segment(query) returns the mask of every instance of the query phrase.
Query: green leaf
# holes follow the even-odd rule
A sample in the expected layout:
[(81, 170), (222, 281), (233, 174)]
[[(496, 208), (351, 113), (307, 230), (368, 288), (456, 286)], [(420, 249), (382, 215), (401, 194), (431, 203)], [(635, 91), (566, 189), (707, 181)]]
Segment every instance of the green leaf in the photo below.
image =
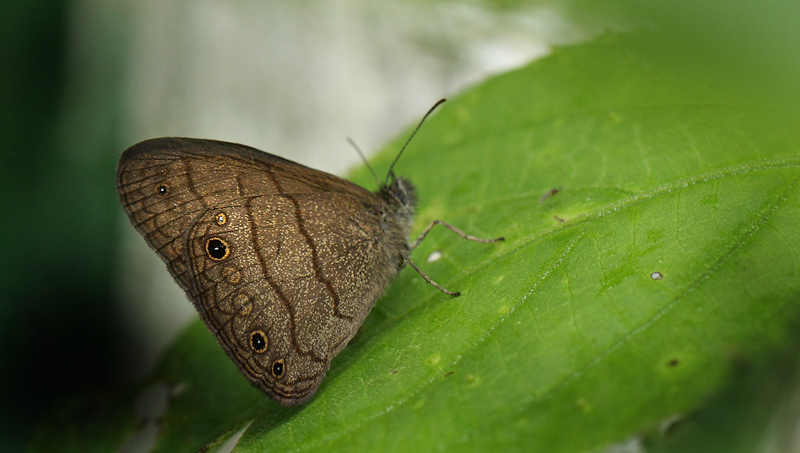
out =
[(797, 325), (793, 325), (794, 338), (785, 348), (767, 356), (740, 362), (734, 366), (733, 377), (723, 390), (712, 397), (708, 405), (668, 428), (668, 434), (645, 439), (646, 451), (656, 453), (699, 451), (711, 453), (784, 452), (797, 452), (800, 444), (796, 434), (797, 416), (800, 405), (800, 364), (797, 359), (800, 348)]
[[(800, 130), (792, 112), (742, 95), (740, 81), (697, 60), (657, 50), (660, 37), (635, 32), (561, 50), (527, 67), (490, 80), (445, 104), (423, 127), (395, 170), (417, 184), (420, 200), (416, 231), (440, 217), (479, 237), (506, 236), (502, 244), (467, 243), (444, 229), (436, 229), (412, 256), (420, 267), (442, 286), (463, 292), (457, 299), (444, 296), (407, 268), (377, 303), (357, 339), (336, 358), (316, 397), (305, 406), (286, 410), (249, 387), (199, 322), (192, 326), (167, 355), (155, 379), (182, 386), (163, 419), (157, 451), (192, 450), (220, 442), (247, 425), (235, 451), (361, 449), (368, 451), (455, 449), (506, 449), (549, 452), (595, 450), (657, 428), (662, 421), (698, 410), (715, 391), (728, 385), (734, 360), (766, 354), (788, 341), (800, 291), (800, 228), (798, 224)], [(376, 168), (387, 168), (404, 136), (379, 157)], [(444, 258), (428, 264), (425, 259), (436, 249)], [(367, 184), (371, 179), (362, 171), (356, 180)]]

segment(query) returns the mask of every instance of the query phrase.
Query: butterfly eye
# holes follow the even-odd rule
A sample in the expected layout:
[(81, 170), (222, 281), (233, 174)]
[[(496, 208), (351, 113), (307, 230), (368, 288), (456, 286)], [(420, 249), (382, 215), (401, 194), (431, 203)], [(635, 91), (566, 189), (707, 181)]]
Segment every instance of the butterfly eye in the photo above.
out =
[(224, 225), (227, 221), (227, 218), (225, 214), (224, 213), (220, 213), (216, 215), (215, 218), (216, 223), (220, 226)]
[(220, 261), (228, 257), (230, 250), (226, 242), (221, 239), (215, 237), (208, 240), (206, 244), (206, 249), (207, 253), (211, 259), (216, 261)]
[(272, 369), (272, 373), (275, 378), (279, 378), (283, 376), (284, 372), (284, 361), (283, 359), (279, 359), (274, 362), (273, 361)]
[(168, 192), (168, 187), (164, 184), (160, 184), (156, 189), (157, 193), (161, 196), (166, 196)]
[(251, 333), (250, 338), (250, 345), (253, 350), (258, 353), (262, 353), (266, 351), (268, 346), (268, 340), (265, 334), (261, 331), (256, 331)]

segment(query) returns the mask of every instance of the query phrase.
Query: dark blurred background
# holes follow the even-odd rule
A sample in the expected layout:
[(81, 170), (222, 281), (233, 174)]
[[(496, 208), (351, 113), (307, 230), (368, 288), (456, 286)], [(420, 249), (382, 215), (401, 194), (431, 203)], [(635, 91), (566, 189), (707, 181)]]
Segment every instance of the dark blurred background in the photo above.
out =
[[(0, 378), (2, 417), (0, 424), (0, 439), (7, 440), (7, 447), (20, 447), (33, 423), (61, 396), (106, 388), (118, 379), (122, 358), (118, 353), (124, 340), (116, 333), (120, 326), (113, 307), (114, 254), (118, 225), (113, 188), (115, 157), (109, 150), (119, 148), (119, 88), (112, 83), (120, 74), (109, 74), (105, 86), (95, 86), (106, 101), (80, 113), (81, 106), (68, 103), (80, 93), (70, 92), (69, 74), (70, 70), (68, 30), (68, 3), (56, 0), (32, 2), (14, 1), (0, 3), (0, 113), (0, 205), (8, 215), (0, 230), (10, 253), (0, 263)], [(76, 118), (65, 119), (65, 115), (83, 115), (88, 140), (80, 144), (63, 129)], [(108, 71), (121, 71), (120, 65), (109, 62)]]

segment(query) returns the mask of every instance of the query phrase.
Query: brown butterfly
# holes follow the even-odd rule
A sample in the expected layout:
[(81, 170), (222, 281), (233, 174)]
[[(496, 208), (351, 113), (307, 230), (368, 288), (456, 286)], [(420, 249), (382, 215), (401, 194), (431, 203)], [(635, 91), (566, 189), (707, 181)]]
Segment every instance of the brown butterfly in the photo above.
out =
[(315, 394), (332, 360), (355, 335), (378, 297), (406, 262), (428, 281), (447, 294), (456, 295), (433, 282), (412, 263), (409, 255), (435, 224), (442, 224), (467, 239), (483, 242), (502, 241), (474, 238), (439, 220), (432, 222), (412, 244), (408, 240), (416, 204), (416, 193), (411, 183), (389, 171), (385, 183), (374, 193), (343, 179), (240, 144), (189, 138), (158, 138), (141, 142), (125, 150), (118, 163), (116, 183), (122, 205), (134, 226), (165, 262), (169, 271), (193, 303), (200, 317), (238, 368), (252, 384), (285, 406), (303, 404)]

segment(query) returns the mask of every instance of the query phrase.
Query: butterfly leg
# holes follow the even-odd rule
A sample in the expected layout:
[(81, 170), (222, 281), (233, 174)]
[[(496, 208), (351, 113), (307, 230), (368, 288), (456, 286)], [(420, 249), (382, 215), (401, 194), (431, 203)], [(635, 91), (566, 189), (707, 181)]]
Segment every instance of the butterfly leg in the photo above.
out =
[(404, 251), (400, 251), (401, 255), (406, 263), (410, 265), (425, 281), (441, 291), (446, 294), (452, 296), (459, 296), (461, 292), (453, 292), (446, 289), (441, 286), (435, 282), (423, 272), (412, 262), (408, 252)]
[[(431, 222), (424, 230), (414, 242), (410, 244), (410, 250), (415, 249), (422, 241), (432, 229), (435, 225), (440, 224), (454, 232), (464, 239), (470, 240), (483, 243), (489, 243), (503, 241), (504, 237), (489, 239), (485, 239), (466, 234), (460, 229), (441, 220), (438, 219)], [(427, 282), (449, 296), (458, 296), (461, 292), (454, 292), (442, 287), (431, 279), (424, 273), (412, 262), (408, 252), (401, 251), (401, 255), (406, 263), (407, 263)]]
[(422, 241), (432, 229), (435, 225), (440, 224), (454, 232), (461, 237), (465, 239), (483, 243), (489, 243), (501, 241), (504, 241), (504, 237), (502, 237), (491, 239), (485, 239), (466, 234), (458, 228), (441, 220), (438, 219), (431, 222), (414, 242), (410, 246), (411, 250), (415, 249)]

